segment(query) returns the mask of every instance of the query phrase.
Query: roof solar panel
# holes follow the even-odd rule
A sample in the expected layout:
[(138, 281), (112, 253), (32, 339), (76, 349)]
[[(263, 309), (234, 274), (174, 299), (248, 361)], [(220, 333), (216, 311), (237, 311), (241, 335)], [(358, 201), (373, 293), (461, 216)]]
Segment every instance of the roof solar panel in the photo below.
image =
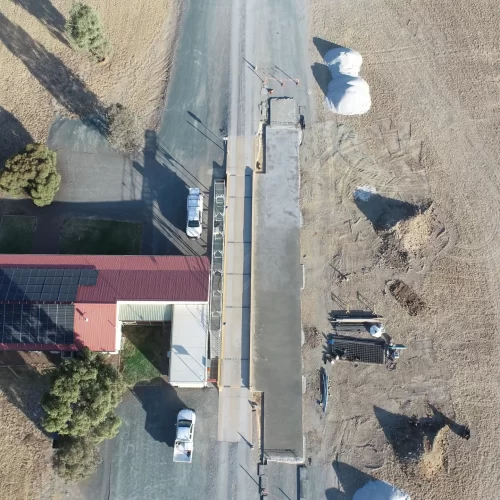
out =
[(67, 304), (0, 304), (0, 343), (52, 344), (72, 344), (74, 339), (73, 327), (74, 315), (74, 306)]
[(94, 269), (82, 268), (63, 269), (55, 268), (0, 268), (0, 302), (75, 302), (79, 286), (93, 286), (97, 284), (98, 271)]

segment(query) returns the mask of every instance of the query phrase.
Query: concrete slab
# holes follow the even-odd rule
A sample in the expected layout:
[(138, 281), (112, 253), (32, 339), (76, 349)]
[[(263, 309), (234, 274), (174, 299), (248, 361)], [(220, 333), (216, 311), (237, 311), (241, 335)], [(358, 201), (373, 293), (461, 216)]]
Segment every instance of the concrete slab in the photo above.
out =
[(235, 242), (226, 244), (226, 265), (225, 272), (229, 274), (250, 274), (251, 268), (251, 243)]
[(250, 175), (234, 175), (228, 177), (227, 189), (229, 198), (240, 197), (252, 197), (252, 176), (250, 172)]
[(278, 128), (268, 127), (266, 131), (266, 173), (258, 176), (254, 180), (255, 211), (254, 215), (252, 304), (254, 332), (252, 351), (253, 360), (253, 385), (256, 390), (264, 392), (264, 450), (288, 450), (299, 459), (303, 456), (301, 356), (301, 297), (302, 275), (300, 263), (300, 229), (298, 131), (294, 128)]
[(291, 98), (283, 97), (285, 98), (277, 98), (271, 99), (270, 104), (270, 119), (271, 125), (289, 125), (294, 126), (297, 122), (297, 108), (295, 100)]
[(231, 275), (225, 274), (226, 278), (225, 305), (226, 308), (250, 306), (251, 281), (250, 275), (235, 274)]

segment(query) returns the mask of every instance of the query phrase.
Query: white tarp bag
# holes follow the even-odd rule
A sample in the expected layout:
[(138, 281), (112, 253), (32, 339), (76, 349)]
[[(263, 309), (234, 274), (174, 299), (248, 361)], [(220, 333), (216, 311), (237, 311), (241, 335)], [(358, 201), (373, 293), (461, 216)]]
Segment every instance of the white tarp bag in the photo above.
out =
[(325, 99), (325, 103), (332, 112), (343, 115), (357, 115), (366, 113), (371, 107), (371, 98), (368, 83), (358, 75), (362, 64), (362, 57), (360, 53), (354, 50), (342, 47), (337, 47), (327, 52), (324, 58), (326, 65), (329, 69), (332, 76)]
[(376, 337), (377, 338), (381, 337), (384, 332), (385, 334), (385, 329), (382, 324), (373, 324), (370, 328), (369, 332), (372, 337)]
[(403, 491), (383, 481), (375, 480), (367, 483), (360, 489), (354, 493), (353, 500), (411, 500), (409, 495)]

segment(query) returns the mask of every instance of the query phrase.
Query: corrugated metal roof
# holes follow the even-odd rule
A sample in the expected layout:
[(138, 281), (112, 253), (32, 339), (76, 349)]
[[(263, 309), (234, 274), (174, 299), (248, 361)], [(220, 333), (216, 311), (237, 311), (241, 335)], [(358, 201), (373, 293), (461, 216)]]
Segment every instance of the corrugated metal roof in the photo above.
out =
[(172, 315), (172, 304), (146, 304), (136, 303), (134, 304), (120, 304), (119, 307), (118, 317), (119, 321), (134, 321), (139, 322), (143, 321), (160, 322), (171, 321)]
[(208, 328), (207, 324), (208, 318), (208, 305), (186, 305), (176, 304), (173, 309), (171, 348), (169, 381), (173, 386), (190, 387), (203, 387), (206, 381)]
[(85, 346), (94, 351), (114, 352), (119, 350), (120, 346), (116, 345), (116, 304), (90, 304), (80, 303), (75, 305), (74, 326), (74, 344), (78, 350)]
[(209, 261), (207, 257), (181, 256), (104, 256), (82, 255), (14, 255), (0, 254), (0, 267), (20, 267), (89, 268), (99, 270), (96, 286), (82, 286), (78, 287), (77, 302), (84, 303), (114, 303), (119, 300), (153, 300), (189, 302), (208, 302), (210, 267)]

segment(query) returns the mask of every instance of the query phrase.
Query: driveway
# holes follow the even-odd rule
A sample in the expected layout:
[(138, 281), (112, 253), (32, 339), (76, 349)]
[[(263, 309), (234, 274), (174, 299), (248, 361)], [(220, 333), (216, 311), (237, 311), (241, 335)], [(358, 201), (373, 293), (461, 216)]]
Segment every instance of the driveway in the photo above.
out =
[[(216, 448), (217, 410), (218, 398), (216, 389), (176, 390), (166, 383), (160, 385), (138, 387), (126, 394), (118, 412), (123, 421), (122, 427), (117, 437), (104, 445), (102, 452), (103, 460), (98, 471), (92, 479), (79, 487), (85, 498), (96, 500), (133, 500), (172, 498), (183, 500), (205, 498), (216, 498)], [(195, 446), (192, 465), (173, 463), (173, 445), (175, 438), (175, 424), (178, 411), (185, 407), (194, 409), (198, 417), (195, 429)]]

